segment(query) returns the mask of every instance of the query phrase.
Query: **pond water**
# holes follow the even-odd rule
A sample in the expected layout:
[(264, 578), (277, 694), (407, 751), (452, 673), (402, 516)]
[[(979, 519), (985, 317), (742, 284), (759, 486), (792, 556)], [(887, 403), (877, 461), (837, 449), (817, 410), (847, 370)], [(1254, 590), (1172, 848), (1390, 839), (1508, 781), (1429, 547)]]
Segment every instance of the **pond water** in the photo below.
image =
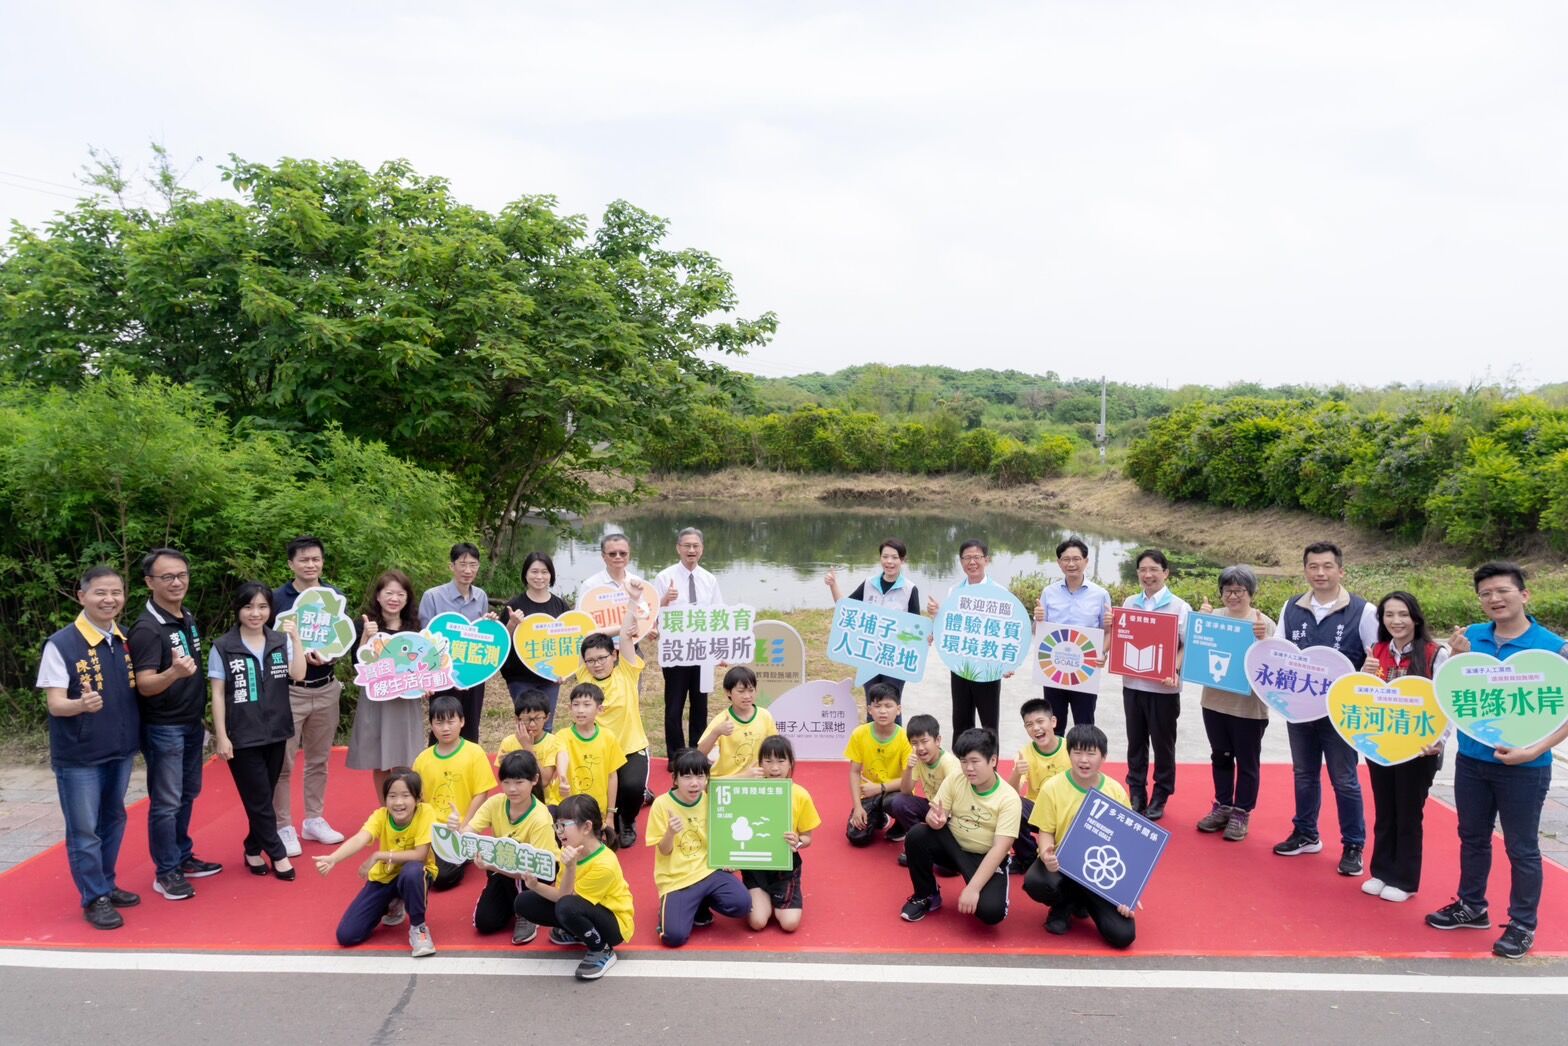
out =
[(1073, 532), (1090, 546), (1090, 575), (1102, 584), (1136, 580), (1131, 559), (1142, 545), (1129, 537), (1070, 530), (1029, 516), (965, 509), (832, 508), (813, 506), (770, 506), (729, 515), (715, 502), (660, 502), (606, 511), (587, 518), (565, 537), (543, 526), (518, 536), (515, 559), (535, 550), (550, 553), (557, 569), (556, 592), (574, 593), (578, 582), (603, 568), (597, 544), (601, 535), (621, 530), (631, 540), (633, 572), (649, 578), (676, 561), (675, 536), (685, 526), (699, 527), (705, 535), (704, 566), (718, 576), (726, 601), (781, 611), (830, 606), (831, 598), (822, 578), (828, 568), (837, 568), (845, 594), (878, 567), (879, 543), (888, 536), (902, 540), (910, 550), (905, 569), (923, 594), (941, 595), (963, 576), (956, 559), (959, 542), (974, 536), (986, 541), (992, 554), (991, 578), (1004, 584), (1017, 575), (1038, 572), (1058, 579), (1054, 546)]

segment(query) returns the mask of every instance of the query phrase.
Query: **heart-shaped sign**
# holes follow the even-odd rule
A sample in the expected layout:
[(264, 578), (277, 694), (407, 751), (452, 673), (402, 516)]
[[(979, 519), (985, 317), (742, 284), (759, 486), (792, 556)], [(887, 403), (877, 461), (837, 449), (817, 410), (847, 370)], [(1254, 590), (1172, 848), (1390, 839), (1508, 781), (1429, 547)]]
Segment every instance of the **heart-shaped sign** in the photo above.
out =
[(1564, 688), (1568, 681), (1568, 661), (1552, 651), (1526, 649), (1501, 661), (1489, 654), (1469, 652), (1452, 657), (1439, 669), (1435, 681), (1438, 702), (1457, 728), (1485, 746), (1518, 748), (1532, 745), (1550, 735), (1568, 719), (1568, 706), (1564, 700)]
[(580, 647), (582, 639), (596, 628), (593, 618), (579, 610), (570, 610), (558, 617), (542, 614), (532, 614), (525, 617), (513, 631), (513, 647), (522, 663), (537, 675), (553, 681), (563, 680), (575, 674), (581, 665)]
[(612, 632), (620, 627), (626, 613), (631, 609), (643, 623), (638, 630), (640, 634), (648, 630), (647, 624), (657, 615), (652, 586), (644, 585), (641, 591), (641, 597), (633, 606), (633, 597), (625, 590), (611, 583), (591, 588), (583, 592), (576, 609), (589, 615), (598, 629)]
[(1403, 676), (1388, 682), (1370, 673), (1358, 672), (1340, 678), (1331, 688), (1328, 697), (1328, 713), (1337, 733), (1371, 763), (1390, 766), (1416, 759), (1424, 748), (1440, 739), (1447, 728), (1448, 719), (1437, 702), (1433, 680), (1417, 676)]
[(457, 612), (446, 612), (436, 616), (426, 625), (426, 632), (447, 638), (454, 682), (457, 688), (464, 689), (480, 685), (497, 673), (511, 650), (511, 639), (504, 625), (495, 620), (485, 619), (471, 622)]
[(1272, 637), (1258, 641), (1248, 648), (1245, 661), (1249, 683), (1257, 696), (1289, 722), (1310, 722), (1328, 715), (1327, 697), (1332, 686), (1337, 680), (1354, 672), (1355, 668), (1345, 656), (1331, 647), (1298, 648), (1288, 640)]

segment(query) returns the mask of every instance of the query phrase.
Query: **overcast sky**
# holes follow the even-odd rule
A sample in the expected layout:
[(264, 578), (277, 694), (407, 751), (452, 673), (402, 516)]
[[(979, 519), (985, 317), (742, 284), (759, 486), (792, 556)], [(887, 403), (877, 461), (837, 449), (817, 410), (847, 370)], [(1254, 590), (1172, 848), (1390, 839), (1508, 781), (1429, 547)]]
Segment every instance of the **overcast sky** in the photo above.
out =
[(407, 158), (422, 172), (447, 176), (464, 200), (492, 209), (524, 193), (555, 193), (566, 210), (596, 216), (617, 197), (671, 219), (671, 243), (710, 250), (734, 273), (744, 314), (779, 313), (779, 337), (741, 367), (774, 376), (869, 362), (945, 363), (1165, 383), (1512, 380), (1527, 386), (1567, 379), (1568, 173), (1568, 6), (1560, 2), (1156, 2), (761, 4), (728, 3), (158, 4), (0, 1), (0, 218), (37, 225), (68, 199), (89, 143), (141, 163), (150, 137), (166, 144), (196, 189), (223, 192), (215, 164), (227, 157)]

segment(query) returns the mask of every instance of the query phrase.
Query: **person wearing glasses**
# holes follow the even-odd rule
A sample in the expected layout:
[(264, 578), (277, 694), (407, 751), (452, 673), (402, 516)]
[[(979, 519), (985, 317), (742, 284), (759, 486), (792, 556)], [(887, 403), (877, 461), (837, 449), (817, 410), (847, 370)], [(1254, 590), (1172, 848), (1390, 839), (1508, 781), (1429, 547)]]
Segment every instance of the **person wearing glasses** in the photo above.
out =
[[(663, 667), (666, 753), (671, 756), (682, 748), (696, 746), (708, 721), (708, 698), (714, 684), (715, 666), (710, 662), (699, 665), (678, 665)], [(689, 527), (680, 531), (677, 537), (678, 562), (659, 573), (654, 582), (661, 605), (711, 606), (724, 603), (717, 579), (700, 565), (704, 550), (703, 534), (697, 528)], [(690, 700), (687, 716), (690, 732), (683, 728), (683, 711)]]
[[(624, 533), (613, 532), (601, 538), (600, 552), (605, 568), (586, 578), (577, 588), (575, 605), (580, 608), (583, 603), (585, 593), (595, 588), (609, 586), (617, 587), (634, 599), (630, 582), (635, 581), (645, 586), (647, 582), (629, 569), (631, 552), (629, 539)], [(647, 635), (649, 628), (645, 626), (639, 630)]]
[[(1047, 622), (1074, 627), (1101, 629), (1112, 603), (1108, 590), (1085, 577), (1089, 561), (1088, 545), (1078, 536), (1070, 536), (1056, 545), (1057, 564), (1063, 575), (1061, 580), (1044, 587), (1034, 612), (1034, 620), (1039, 624)], [(1069, 711), (1075, 724), (1094, 724), (1098, 695), (1045, 686), (1042, 694), (1050, 704), (1056, 720), (1056, 731), (1065, 737), (1068, 728)]]
[[(950, 672), (950, 688), (954, 736), (974, 727), (978, 716), (979, 725), (994, 732), (998, 731), (1001, 680), (974, 681)], [(959, 561), (965, 578), (949, 590), (948, 596), (964, 588), (982, 585), (988, 580), (987, 569), (990, 560), (988, 546), (980, 539), (967, 539), (959, 547)], [(927, 600), (927, 615), (935, 618), (940, 607), (934, 595)]]

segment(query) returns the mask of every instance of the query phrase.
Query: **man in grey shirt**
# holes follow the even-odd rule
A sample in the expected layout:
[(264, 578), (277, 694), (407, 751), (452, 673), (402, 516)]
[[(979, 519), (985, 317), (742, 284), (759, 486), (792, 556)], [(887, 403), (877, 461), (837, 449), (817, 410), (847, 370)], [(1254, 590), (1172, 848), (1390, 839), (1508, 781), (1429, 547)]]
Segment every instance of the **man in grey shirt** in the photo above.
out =
[[(465, 542), (453, 545), (449, 556), (452, 581), (426, 591), (421, 600), (419, 610), (420, 620), (426, 627), (439, 614), (453, 612), (472, 622), (491, 615), (486, 592), (473, 584), (480, 567), (480, 555), (478, 547)], [(461, 737), (478, 744), (480, 721), (483, 711), (484, 683), (470, 688), (443, 691), (457, 697), (463, 705), (464, 719)]]

